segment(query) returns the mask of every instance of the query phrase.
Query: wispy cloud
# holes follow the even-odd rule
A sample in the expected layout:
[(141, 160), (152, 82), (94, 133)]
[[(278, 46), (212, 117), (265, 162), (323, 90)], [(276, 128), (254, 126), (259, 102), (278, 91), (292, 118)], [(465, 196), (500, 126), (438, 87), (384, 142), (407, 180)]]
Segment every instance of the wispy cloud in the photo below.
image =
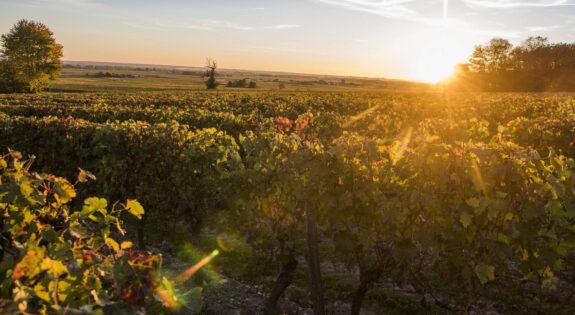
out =
[[(221, 20), (204, 19), (188, 22), (184, 22), (164, 20), (156, 20), (151, 27), (161, 28), (166, 29), (172, 29), (176, 28), (197, 30), (212, 31), (218, 31), (228, 29), (244, 31), (247, 31), (255, 29), (251, 26), (243, 25), (239, 24), (229, 21)], [(141, 25), (135, 25), (138, 26), (143, 26)]]
[(473, 8), (481, 8), (504, 9), (512, 8), (531, 7), (549, 7), (566, 6), (575, 5), (575, 2), (572, 0), (463, 0), (467, 5)]
[(406, 5), (414, 0), (336, 0), (314, 0), (318, 2), (358, 11), (366, 12), (390, 18), (412, 18), (418, 15), (416, 12), (406, 7)]
[(527, 31), (530, 32), (544, 32), (559, 29), (561, 29), (565, 27), (565, 25), (551, 25), (547, 26), (533, 26), (527, 27)]
[(165, 31), (168, 29), (166, 28), (156, 26), (153, 24), (146, 24), (136, 23), (128, 21), (122, 21), (123, 24), (133, 28), (145, 30)]
[(32, 0), (28, 2), (28, 7), (35, 7), (42, 8), (59, 6), (74, 7), (96, 7), (103, 6), (103, 4), (92, 0)]
[(239, 11), (260, 11), (267, 10), (267, 8), (263, 7), (253, 7), (249, 8), (244, 8), (236, 9)]
[[(479, 35), (484, 35), (492, 37), (498, 37), (510, 39), (522, 39), (528, 36), (536, 35), (538, 34), (556, 30), (564, 29), (568, 27), (568, 24), (561, 25), (535, 26), (531, 26), (520, 28), (511, 29), (503, 30), (497, 30), (493, 29), (489, 30), (479, 30), (481, 29), (474, 30), (472, 29), (468, 30), (469, 33)], [(506, 28), (503, 25), (502, 28)]]
[(286, 43), (276, 46), (253, 46), (237, 48), (234, 50), (238, 51), (261, 52), (267, 53), (298, 54), (307, 54), (311, 55), (324, 56), (328, 54), (323, 51), (314, 50), (310, 49), (299, 48), (297, 44), (293, 43)]
[[(555, 30), (565, 28), (565, 25), (538, 26), (540, 25), (512, 29), (508, 24), (503, 23), (496, 28), (483, 27), (479, 28), (462, 19), (453, 18), (448, 16), (450, 2), (447, 0), (440, 1), (406, 0), (312, 0), (316, 2), (340, 7), (346, 9), (374, 14), (387, 18), (410, 21), (431, 26), (435, 26), (481, 36), (493, 36), (511, 38), (515, 38), (531, 34)], [(497, 9), (531, 7), (535, 8), (554, 7), (575, 5), (575, 0), (462, 0), (466, 5), (473, 9)], [(439, 13), (441, 2), (443, 6), (442, 16), (433, 17), (429, 15), (429, 9), (436, 5)]]
[(264, 27), (267, 29), (279, 30), (288, 29), (298, 28), (302, 26), (295, 24), (279, 24), (277, 25), (273, 25)]
[[(464, 28), (468, 27), (467, 23), (461, 20), (448, 17), (449, 8), (447, 0), (440, 1), (390, 0), (312, 0), (316, 2), (339, 7), (351, 10), (369, 13), (388, 18), (400, 20), (410, 21), (432, 26), (442, 26), (456, 28)], [(428, 14), (429, 8), (433, 8), (433, 6), (437, 6), (437, 15), (435, 16)]]
[[(246, 31), (255, 30), (255, 27), (239, 24), (231, 21), (207, 19), (189, 21), (157, 20), (150, 22), (145, 22), (123, 21), (124, 24), (134, 28), (150, 30), (154, 30), (165, 31), (171, 29), (185, 29), (211, 31), (232, 30)], [(262, 28), (273, 30), (282, 30), (299, 28), (301, 26), (297, 24), (279, 24), (275, 25), (269, 25)]]

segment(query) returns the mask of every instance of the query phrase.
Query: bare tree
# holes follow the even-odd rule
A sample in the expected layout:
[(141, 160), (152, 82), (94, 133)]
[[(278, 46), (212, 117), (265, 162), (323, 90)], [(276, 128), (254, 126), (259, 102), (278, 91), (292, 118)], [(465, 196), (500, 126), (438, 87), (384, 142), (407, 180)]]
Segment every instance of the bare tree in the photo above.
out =
[(207, 59), (206, 62), (206, 70), (204, 74), (204, 78), (206, 78), (205, 82), (207, 89), (215, 89), (218, 87), (219, 83), (216, 78), (217, 63), (215, 60)]

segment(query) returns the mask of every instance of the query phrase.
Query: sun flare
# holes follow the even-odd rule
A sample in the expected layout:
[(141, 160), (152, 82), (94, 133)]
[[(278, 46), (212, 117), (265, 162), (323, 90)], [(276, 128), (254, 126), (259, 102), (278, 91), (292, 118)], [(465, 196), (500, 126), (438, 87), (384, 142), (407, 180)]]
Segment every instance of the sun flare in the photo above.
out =
[(411, 77), (414, 80), (432, 83), (436, 83), (448, 79), (454, 72), (457, 64), (465, 61), (468, 52), (461, 48), (461, 44), (454, 38), (445, 35), (436, 30), (423, 32), (417, 36), (420, 42), (420, 49), (414, 57), (414, 60), (410, 67)]
[(415, 80), (420, 81), (431, 83), (438, 83), (442, 81), (446, 80), (452, 76), (455, 69), (456, 63), (446, 62), (442, 62), (438, 61), (438, 62), (431, 64), (426, 65), (421, 67), (418, 71), (418, 73), (414, 76)]
[(459, 61), (453, 56), (444, 53), (444, 50), (440, 48), (431, 47), (422, 53), (414, 64), (415, 68), (413, 70), (413, 78), (416, 80), (432, 83), (436, 83), (447, 79), (454, 73), (456, 66)]

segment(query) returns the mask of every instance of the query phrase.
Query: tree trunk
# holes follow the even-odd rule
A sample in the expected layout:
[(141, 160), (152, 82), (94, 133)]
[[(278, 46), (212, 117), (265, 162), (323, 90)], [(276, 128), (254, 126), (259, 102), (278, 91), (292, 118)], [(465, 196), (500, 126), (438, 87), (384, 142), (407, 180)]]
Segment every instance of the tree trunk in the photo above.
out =
[(323, 288), (322, 284), (320, 260), (319, 256), (318, 239), (317, 212), (313, 209), (306, 208), (307, 220), (307, 234), (308, 256), (308, 261), (310, 273), (310, 286), (313, 305), (314, 315), (325, 315), (325, 310), (323, 296)]
[(188, 220), (189, 230), (191, 234), (191, 238), (193, 242), (197, 242), (200, 238), (202, 226), (202, 220), (201, 205), (195, 202), (189, 208), (187, 212)]
[(282, 269), (275, 282), (271, 292), (265, 304), (265, 315), (275, 315), (279, 314), (277, 303), (291, 283), (292, 283), (298, 263), (295, 257), (295, 255), (292, 250), (290, 253), (286, 255), (285, 260), (282, 266)]
[(351, 315), (359, 315), (360, 313), (364, 298), (366, 294), (369, 289), (368, 284), (364, 282), (361, 282), (359, 286), (354, 293), (351, 310)]
[(381, 277), (383, 271), (380, 267), (365, 268), (360, 263), (360, 285), (356, 290), (353, 297), (351, 312), (351, 315), (359, 315), (361, 310), (362, 305), (366, 294), (376, 281)]

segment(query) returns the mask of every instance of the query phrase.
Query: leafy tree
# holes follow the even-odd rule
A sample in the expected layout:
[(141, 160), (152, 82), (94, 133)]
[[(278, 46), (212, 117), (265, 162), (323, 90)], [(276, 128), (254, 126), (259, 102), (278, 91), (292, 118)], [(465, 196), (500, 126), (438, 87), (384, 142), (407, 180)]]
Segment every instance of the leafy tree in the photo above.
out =
[(213, 60), (209, 59), (206, 62), (206, 70), (203, 77), (207, 78), (205, 82), (207, 89), (215, 89), (218, 87), (219, 83), (216, 78), (217, 70), (217, 62)]
[(506, 40), (497, 38), (491, 40), (487, 45), (477, 45), (469, 59), (469, 69), (471, 74), (458, 78), (451, 83), (467, 83), (463, 86), (475, 86), (481, 89), (504, 91), (566, 91), (575, 89), (575, 73), (572, 69), (575, 64), (575, 44), (559, 43), (550, 43), (547, 38), (538, 36), (528, 38), (518, 46), (514, 47)]
[(24, 20), (20, 20), (9, 32), (1, 36), (2, 47), (0, 51), (0, 91), (5, 92), (38, 92), (47, 86), (51, 80), (55, 79), (59, 76), (61, 69), (61, 64), (60, 59), (63, 55), (62, 51), (63, 47), (55, 41), (53, 32), (46, 26), (39, 22)]
[(494, 38), (486, 45), (478, 45), (475, 49), (470, 60), (471, 68), (477, 71), (496, 72), (506, 70), (509, 63), (510, 53), (513, 47), (509, 41), (499, 38)]

